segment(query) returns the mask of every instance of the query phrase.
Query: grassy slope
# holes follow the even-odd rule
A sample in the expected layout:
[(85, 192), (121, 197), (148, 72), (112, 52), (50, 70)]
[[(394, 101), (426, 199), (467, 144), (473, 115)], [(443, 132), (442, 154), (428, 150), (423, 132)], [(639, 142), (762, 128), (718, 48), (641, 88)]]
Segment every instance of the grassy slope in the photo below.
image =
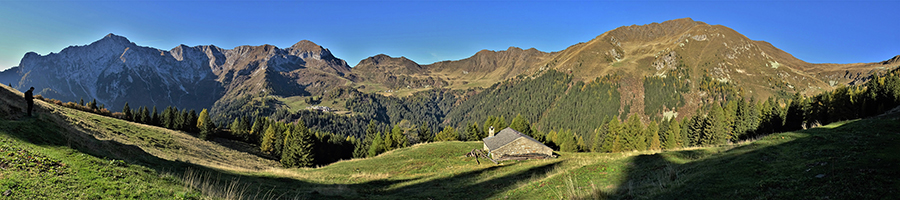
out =
[[(408, 198), (463, 199), (503, 198), (526, 199), (590, 198), (709, 199), (743, 198), (782, 199), (821, 199), (890, 198), (900, 196), (900, 165), (899, 124), (896, 116), (843, 122), (803, 131), (774, 134), (751, 143), (660, 152), (598, 153), (562, 153), (558, 159), (503, 162), (500, 166), (489, 163), (476, 164), (474, 159), (462, 156), (469, 150), (483, 147), (480, 142), (446, 142), (422, 144), (389, 152), (374, 158), (344, 161), (320, 168), (289, 169), (271, 168), (275, 162), (193, 138), (183, 133), (136, 124), (40, 103), (38, 117), (24, 118), (15, 114), (15, 107), (1, 107), (0, 112), (10, 120), (0, 120), (0, 147), (4, 170), (0, 172), (0, 193), (8, 189), (15, 198), (35, 196), (54, 198), (147, 198), (198, 197), (197, 191), (215, 197), (282, 199), (309, 198), (386, 199)], [(10, 94), (2, 93), (3, 105), (12, 105)]]

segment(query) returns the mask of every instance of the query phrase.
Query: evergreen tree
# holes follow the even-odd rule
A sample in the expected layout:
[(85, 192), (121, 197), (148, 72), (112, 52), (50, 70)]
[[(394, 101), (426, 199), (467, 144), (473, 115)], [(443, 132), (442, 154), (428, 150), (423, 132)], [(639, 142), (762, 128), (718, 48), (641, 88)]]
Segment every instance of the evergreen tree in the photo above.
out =
[(467, 137), (466, 137), (468, 141), (478, 141), (484, 138), (479, 127), (477, 122), (471, 123), (471, 122), (466, 124), (466, 133)]
[(667, 149), (672, 149), (681, 147), (682, 142), (679, 136), (680, 136), (681, 132), (681, 122), (678, 121), (673, 119), (673, 120), (668, 123), (668, 127), (665, 132), (664, 137), (665, 135), (665, 141), (664, 148)]
[(240, 129), (240, 119), (236, 118), (235, 118), (231, 124), (230, 123), (229, 128), (233, 136), (240, 138), (243, 138), (244, 136), (241, 130)]
[(384, 152), (385, 150), (381, 133), (375, 133), (371, 144), (368, 151), (368, 157), (373, 157)]
[(96, 99), (93, 99), (92, 101), (88, 103), (88, 108), (93, 112), (94, 110), (98, 110)]
[(577, 152), (578, 150), (578, 146), (577, 141), (574, 134), (573, 134), (571, 130), (566, 130), (562, 131), (559, 131), (557, 135), (557, 141), (559, 141), (560, 151), (567, 152)]
[(394, 140), (393, 144), (395, 145), (394, 148), (395, 149), (407, 147), (409, 143), (407, 138), (404, 134), (403, 132), (404, 132), (399, 125), (395, 125), (391, 131), (392, 139)]
[(79, 105), (81, 106), (85, 106), (83, 98), (82, 97), (79, 101)]
[(525, 117), (520, 114), (519, 113), (512, 121), (509, 127), (526, 135), (531, 136), (533, 137), (530, 123)]
[(262, 137), (263, 139), (265, 129), (267, 128), (266, 122), (264, 118), (265, 117), (256, 117), (251, 128), (250, 133), (252, 140), (262, 141), (261, 140)]
[(180, 114), (178, 114), (175, 120), (175, 126), (174, 128), (178, 130), (187, 131), (187, 127), (191, 126), (187, 123), (191, 120), (188, 120), (190, 116), (187, 110), (182, 110), (181, 109)]
[(590, 150), (592, 152), (602, 152), (603, 150), (603, 144), (605, 140), (608, 135), (608, 128), (609, 124), (604, 122), (601, 126), (594, 130), (594, 135), (592, 139)]
[(648, 126), (648, 133), (650, 136), (649, 146), (649, 150), (660, 150), (661, 148), (661, 143), (659, 133), (659, 128), (658, 124), (654, 121), (651, 121), (649, 125)]
[(728, 126), (725, 118), (723, 109), (717, 104), (713, 104), (711, 108), (707, 122), (705, 127), (702, 133), (702, 145), (715, 145), (724, 144), (726, 139), (727, 132)]
[(618, 120), (618, 117), (613, 117), (607, 124), (607, 133), (604, 137), (604, 141), (601, 150), (603, 152), (618, 152), (622, 151), (621, 136), (621, 126)]
[(436, 135), (435, 140), (436, 141), (458, 141), (458, 134), (455, 129), (451, 126), (446, 126), (443, 130)]
[(199, 116), (195, 110), (191, 109), (189, 113), (184, 126), (186, 127), (184, 128), (190, 132), (199, 132), (199, 129), (195, 126), (194, 125), (198, 123)]
[(171, 129), (173, 129), (174, 125), (174, 120), (173, 122), (174, 116), (173, 118), (174, 113), (171, 106), (167, 106), (164, 110), (161, 119), (161, 125), (166, 128)]
[(144, 106), (143, 108), (142, 106), (140, 118), (141, 119), (140, 122), (141, 123), (150, 125), (151, 117), (148, 110), (146, 106)]
[(128, 102), (126, 102), (123, 107), (123, 112), (126, 121), (133, 121), (133, 115), (130, 107), (129, 106)]
[(276, 129), (274, 124), (269, 124), (264, 133), (263, 136), (260, 147), (260, 151), (272, 155), (274, 155), (275, 149), (276, 133)]
[(385, 129), (384, 133), (383, 138), (382, 138), (385, 150), (385, 151), (389, 151), (395, 149), (395, 143), (394, 145), (395, 139), (392, 137), (394, 136), (391, 131), (390, 129)]
[(213, 133), (215, 127), (211, 121), (209, 114), (207, 110), (208, 109), (203, 109), (198, 117), (198, 121), (196, 125), (196, 126), (200, 131), (200, 135), (202, 139), (206, 139), (209, 135)]
[(153, 110), (149, 124), (152, 125), (156, 126), (160, 126), (160, 116), (157, 110), (156, 105), (155, 107), (154, 105)]
[[(288, 130), (285, 131), (284, 146), (284, 152), (282, 153), (281, 162), (284, 167), (309, 167), (313, 165), (314, 161), (313, 149), (314, 147), (313, 138), (311, 133), (307, 127), (301, 122)], [(240, 124), (239, 120), (236, 124)]]
[(643, 125), (637, 115), (631, 115), (625, 125), (624, 134), (624, 151), (637, 150), (645, 150), (648, 146), (646, 142), (647, 138), (644, 133), (645, 133)]

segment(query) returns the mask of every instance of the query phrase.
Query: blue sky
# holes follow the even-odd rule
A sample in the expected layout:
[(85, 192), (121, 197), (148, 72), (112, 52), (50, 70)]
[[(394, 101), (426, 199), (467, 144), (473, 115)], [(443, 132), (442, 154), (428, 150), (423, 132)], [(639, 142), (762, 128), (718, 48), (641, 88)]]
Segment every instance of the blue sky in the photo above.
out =
[(589, 40), (616, 27), (657, 22), (686, 17), (712, 24), (726, 25), (754, 40), (764, 40), (802, 60), (815, 63), (849, 63), (882, 61), (900, 54), (900, 28), (897, 24), (899, 1), (614, 1), (289, 1), (0, 1), (0, 70), (17, 65), (26, 52), (33, 51), (43, 55), (61, 50), (69, 45), (86, 45), (110, 33), (124, 36), (139, 45), (168, 50), (180, 44), (192, 46), (213, 44), (227, 49), (242, 45), (271, 44), (283, 48), (305, 39), (323, 46), (353, 66), (364, 58), (382, 53), (395, 57), (404, 56), (422, 64), (467, 58), (482, 49), (504, 50), (511, 46), (551, 52), (562, 50), (571, 45)]

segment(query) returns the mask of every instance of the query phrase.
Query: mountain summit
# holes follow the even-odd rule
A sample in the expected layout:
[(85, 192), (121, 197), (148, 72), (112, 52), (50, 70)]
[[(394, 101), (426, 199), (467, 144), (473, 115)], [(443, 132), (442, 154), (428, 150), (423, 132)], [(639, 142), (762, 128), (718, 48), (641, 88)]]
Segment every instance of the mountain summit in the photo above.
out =
[(95, 99), (110, 108), (121, 108), (127, 101), (132, 107), (173, 105), (183, 108), (195, 109), (208, 108), (216, 102), (230, 99), (225, 97), (234, 97), (265, 92), (287, 96), (316, 93), (335, 85), (343, 85), (347, 80), (342, 77), (351, 70), (346, 62), (333, 56), (328, 50), (309, 41), (302, 41), (287, 49), (280, 49), (270, 45), (237, 47), (233, 49), (222, 49), (213, 45), (193, 46), (180, 45), (167, 51), (148, 47), (138, 46), (124, 37), (111, 33), (86, 46), (70, 46), (57, 53), (42, 55), (31, 52), (27, 53), (18, 66), (0, 73), (1, 81), (8, 83), (20, 90), (30, 87), (40, 88), (38, 93), (46, 97), (68, 101), (74, 101)]

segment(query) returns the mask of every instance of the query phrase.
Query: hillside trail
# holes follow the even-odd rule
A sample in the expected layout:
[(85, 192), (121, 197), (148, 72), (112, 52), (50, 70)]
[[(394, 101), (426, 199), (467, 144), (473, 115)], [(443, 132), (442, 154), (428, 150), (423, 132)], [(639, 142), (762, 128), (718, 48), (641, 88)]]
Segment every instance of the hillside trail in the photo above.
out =
[[(46, 121), (52, 123), (63, 129), (59, 135), (64, 136), (70, 145), (74, 144), (85, 148), (89, 151), (106, 152), (124, 160), (148, 154), (160, 159), (196, 164), (216, 169), (243, 172), (251, 172), (268, 171), (280, 165), (276, 162), (250, 153), (229, 148), (216, 143), (200, 139), (180, 131), (175, 131), (159, 127), (136, 123), (68, 108), (36, 99), (34, 109), (34, 121)], [(8, 120), (25, 120), (24, 111), (25, 103), (23, 93), (2, 84), (0, 91), (0, 118)]]

